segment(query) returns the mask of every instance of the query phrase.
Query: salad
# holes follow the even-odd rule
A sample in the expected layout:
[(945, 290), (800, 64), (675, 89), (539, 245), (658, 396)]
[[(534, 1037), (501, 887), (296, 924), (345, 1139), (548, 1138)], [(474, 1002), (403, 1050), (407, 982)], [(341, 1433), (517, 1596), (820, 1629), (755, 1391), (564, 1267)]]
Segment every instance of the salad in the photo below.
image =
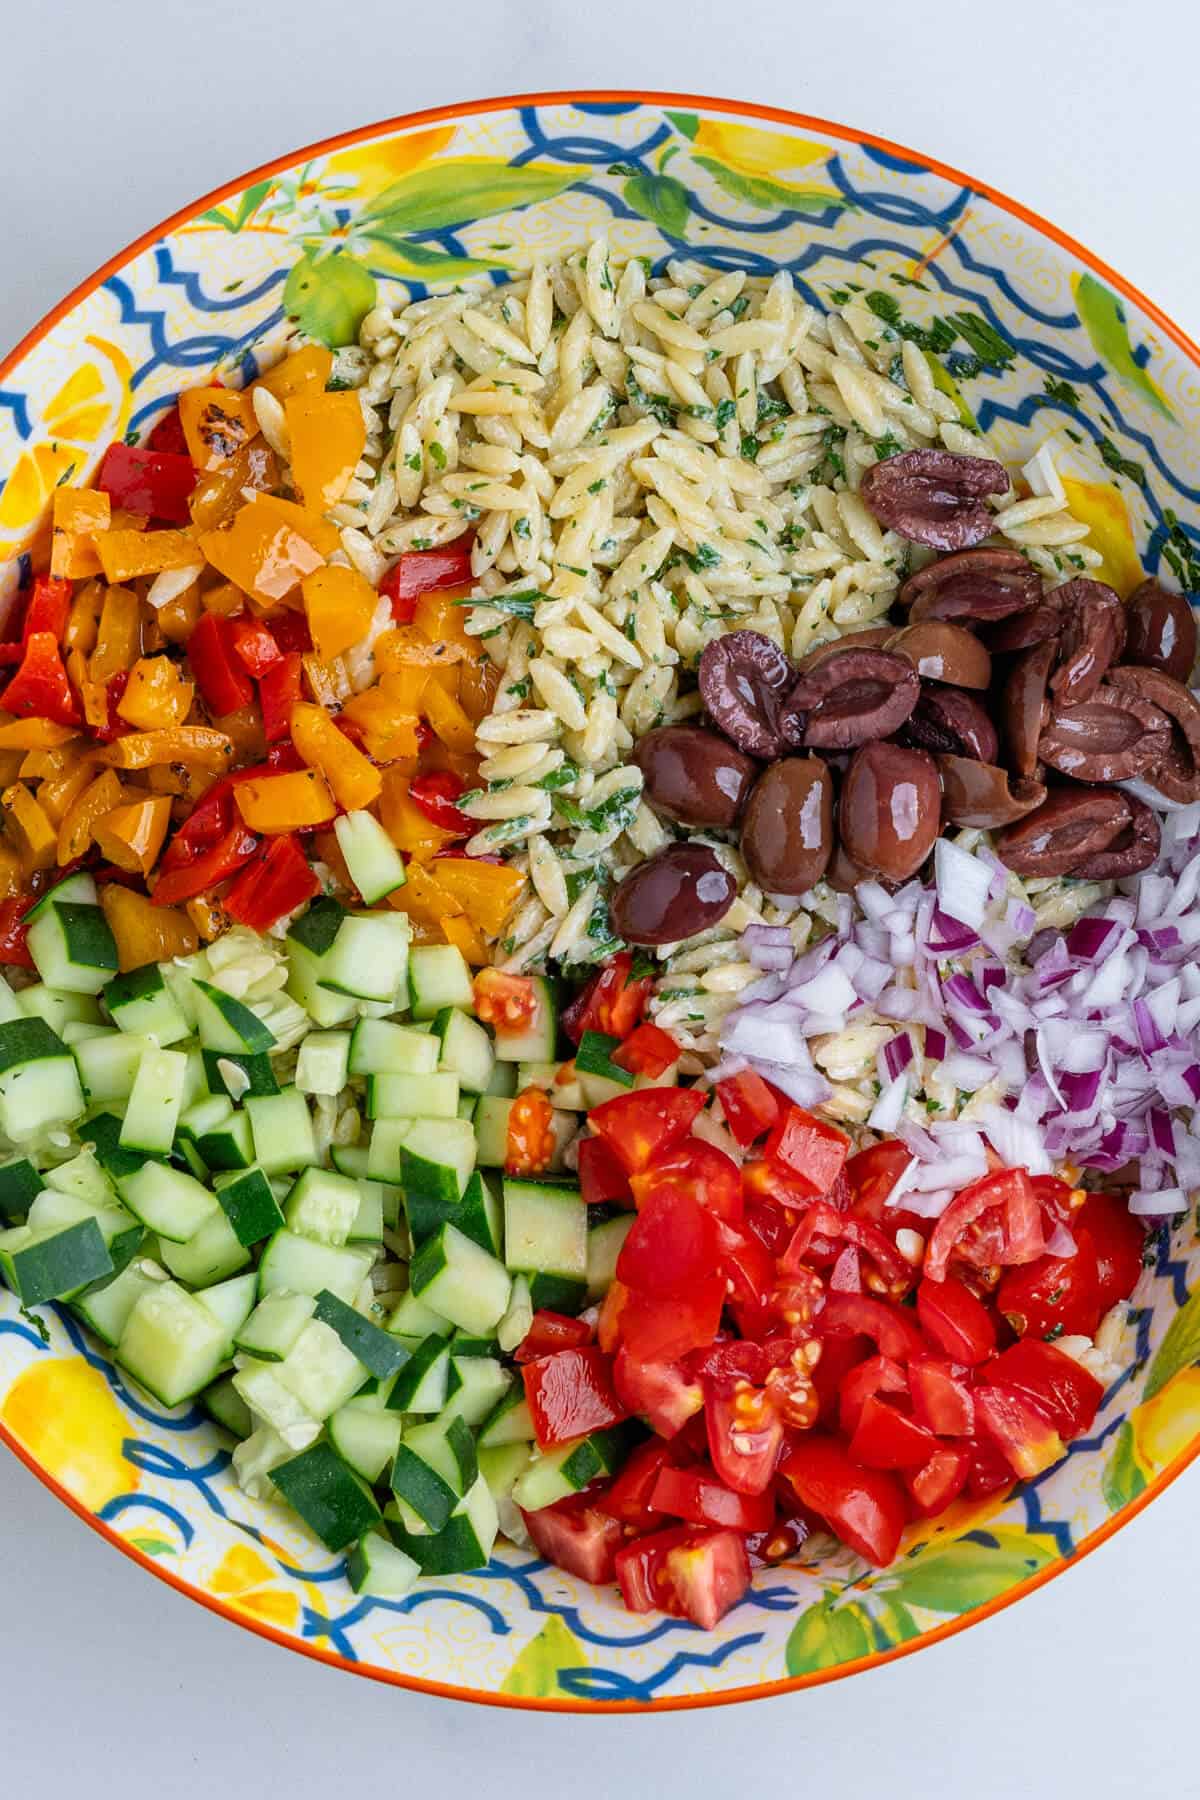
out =
[[(820, 1555), (832, 1537), (869, 1564), (891, 1563), (909, 1525), (1043, 1474), (1092, 1426), (1112, 1372), (1105, 1327), (1139, 1280), (1149, 1219), (1182, 1211), (1200, 1168), (1185, 1121), (1200, 1100), (1190, 956), (1198, 878), (1190, 608), (1151, 583), (1117, 623), (1104, 595), (1043, 588), (1037, 560), (982, 544), (1009, 475), (984, 457), (926, 448), (880, 458), (860, 492), (888, 531), (948, 553), (906, 576), (907, 625), (888, 621), (790, 658), (767, 633), (724, 625), (696, 650), (697, 697), (629, 742), (627, 759), (559, 808), (594, 861), (557, 919), (549, 901), (565, 851), (495, 804), (526, 693), (502, 705), (513, 648), (505, 584), (479, 582), (474, 529), (364, 568), (347, 555), (338, 510), (370, 476), (371, 407), (327, 349), (301, 343), (248, 387), (184, 391), (143, 442), (111, 445), (91, 489), (59, 488), (41, 571), (29, 567), (0, 648), (0, 964), (0, 1274), (24, 1307), (66, 1304), (111, 1351), (124, 1376), (169, 1407), (198, 1399), (227, 1434), (242, 1489), (291, 1507), (369, 1596), (400, 1598), (417, 1581), (481, 1567), (501, 1533), (587, 1581), (617, 1584), (625, 1606), (716, 1624), (764, 1564)], [(685, 960), (719, 943), (742, 960), (719, 1008), (689, 1013)], [(558, 791), (581, 771), (543, 748), (509, 760)], [(1012, 656), (1000, 736), (982, 701), (994, 656)], [(582, 955), (605, 865), (619, 843), (597, 954)]]

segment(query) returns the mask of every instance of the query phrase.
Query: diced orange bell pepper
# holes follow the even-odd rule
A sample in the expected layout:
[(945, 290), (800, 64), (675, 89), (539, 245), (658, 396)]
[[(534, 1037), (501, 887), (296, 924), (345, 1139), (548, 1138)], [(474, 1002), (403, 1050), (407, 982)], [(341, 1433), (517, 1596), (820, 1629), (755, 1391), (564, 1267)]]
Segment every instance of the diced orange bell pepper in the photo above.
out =
[(42, 780), (38, 790), (38, 800), (43, 810), (56, 828), (60, 828), (64, 819), (75, 802), (91, 783), (94, 777), (94, 770), (90, 762), (86, 760), (60, 774)]
[(344, 661), (340, 656), (324, 663), (315, 653), (302, 656), (302, 664), (307, 685), (313, 700), (319, 705), (329, 710), (335, 710), (349, 700), (353, 691)]
[(202, 589), (200, 596), (202, 610), (223, 617), (233, 617), (244, 608), (247, 596), (233, 582), (226, 580), (207, 588)]
[(290, 441), (292, 476), (306, 508), (319, 512), (338, 503), (352, 478), (366, 442), (366, 422), (357, 391), (323, 392), (311, 384), (283, 401)]
[(0, 846), (0, 898), (7, 899), (14, 898), (22, 893), (24, 885), (24, 877), (19, 856), (16, 851)]
[(157, 764), (177, 761), (194, 762), (217, 768), (231, 766), (233, 759), (233, 744), (226, 734), (211, 727), (197, 726), (181, 726), (156, 731), (131, 733), (118, 738), (99, 753), (98, 760), (118, 768), (141, 769)]
[(251, 830), (269, 834), (298, 830), (328, 822), (336, 816), (337, 808), (324, 777), (317, 770), (311, 768), (301, 771), (251, 779), (238, 784), (233, 792), (244, 822)]
[(440, 936), (445, 919), (462, 915), (462, 908), (454, 897), (441, 887), (428, 865), (411, 860), (406, 865), (406, 884), (388, 895), (388, 905), (394, 909), (405, 912), (415, 923), (419, 923), (439, 933), (438, 941), (445, 941)]
[(20, 777), (20, 769), (23, 758), (23, 753), (15, 750), (0, 750), (0, 788), (5, 787)]
[(459, 587), (426, 591), (416, 600), (412, 623), (433, 643), (456, 644), (474, 659), (478, 652), (478, 640), (469, 636), (465, 628), (470, 609), (461, 603), (471, 595), (471, 584)]
[(309, 344), (292, 353), (257, 378), (250, 391), (255, 387), (263, 388), (282, 401), (313, 386), (324, 391), (332, 372), (333, 354), (321, 345)]
[(105, 595), (99, 621), (95, 646), (88, 660), (88, 678), (102, 687), (115, 674), (129, 670), (138, 656), (140, 648), (140, 603), (134, 591), (121, 586), (110, 586)]
[(214, 529), (228, 522), (243, 501), (243, 489), (269, 491), (279, 486), (281, 473), (278, 457), (263, 440), (257, 440), (242, 449), (228, 462), (201, 476), (188, 501), (191, 520), (197, 530)]
[(95, 648), (101, 615), (107, 592), (105, 585), (99, 580), (94, 579), (87, 582), (74, 596), (63, 641), (65, 650), (78, 650), (85, 656), (90, 656)]
[(145, 772), (148, 786), (152, 792), (184, 797), (193, 803), (201, 797), (213, 783), (215, 778), (213, 772), (178, 760), (169, 764), (155, 764)]
[(80, 694), (86, 724), (96, 732), (108, 727), (109, 721), (108, 697), (106, 683), (92, 681), (88, 672), (88, 663), (79, 651), (73, 650), (67, 656), (67, 671), (72, 687)]
[(509, 866), (467, 857), (441, 857), (432, 867), (442, 889), (456, 900), (479, 929), (490, 937), (497, 937), (521, 893), (527, 877)]
[(200, 896), (186, 902), (186, 916), (202, 940), (209, 943), (222, 935), (230, 926), (231, 922), (228, 916), (217, 902), (206, 896)]
[(428, 664), (412, 663), (395, 672), (384, 673), (380, 678), (378, 690), (395, 708), (404, 713), (419, 716), (421, 709), (421, 702), (425, 687), (431, 679), (431, 670)]
[(138, 729), (148, 731), (181, 725), (187, 717), (193, 702), (195, 690), (194, 684), (183, 677), (177, 664), (165, 655), (140, 658), (132, 669), (125, 691), (117, 707), (119, 716)]
[(56, 843), (56, 861), (61, 868), (85, 855), (93, 840), (93, 828), (97, 820), (121, 804), (122, 792), (119, 778), (113, 770), (105, 769), (97, 774), (71, 805), (59, 825)]
[(179, 396), (179, 414), (189, 454), (194, 465), (201, 473), (215, 469), (231, 461), (259, 432), (252, 399), (248, 392), (216, 387), (202, 387), (183, 391)]
[(382, 633), (375, 646), (376, 664), (385, 675), (396, 674), (412, 666), (423, 667), (427, 670), (462, 661), (465, 653), (459, 645), (452, 643), (434, 643), (414, 627), (406, 626)]
[(379, 596), (362, 574), (354, 568), (328, 563), (304, 577), (301, 587), (315, 653), (321, 661), (327, 663), (364, 637), (379, 603)]
[(412, 800), (409, 794), (409, 780), (407, 775), (395, 769), (389, 769), (384, 772), (379, 808), (381, 821), (396, 847), (419, 862), (429, 862), (437, 852), (456, 841), (455, 835), (436, 826)]
[(142, 532), (114, 530), (102, 534), (96, 541), (98, 553), (105, 577), (110, 582), (119, 582), (197, 564), (201, 560), (197, 540), (186, 531), (169, 529)]
[(97, 490), (63, 487), (54, 491), (50, 570), (54, 576), (76, 579), (88, 578), (99, 574), (101, 565), (94, 541), (97, 534), (108, 529), (111, 522), (111, 502), (108, 494)]
[(376, 686), (350, 699), (343, 709), (344, 715), (361, 728), (368, 753), (377, 761), (415, 760), (420, 750), (420, 722), (416, 714), (402, 710)]
[(75, 729), (42, 717), (16, 718), (0, 713), (0, 752), (15, 751), (31, 751), (64, 745), (77, 736)]
[(15, 838), (25, 871), (29, 874), (50, 867), (55, 859), (57, 832), (27, 785), (17, 782), (6, 789), (2, 796), (6, 830)]
[(292, 709), (289, 725), (293, 744), (304, 762), (324, 776), (339, 805), (347, 810), (358, 810), (370, 806), (379, 796), (382, 786), (382, 774), (336, 725), (323, 708), (299, 701)]
[(156, 617), (157, 625), (165, 642), (181, 645), (186, 644), (203, 610), (197, 584), (193, 583), (174, 599), (157, 608)]
[(491, 710), (500, 682), (500, 672), (490, 659), (485, 656), (465, 660), (460, 669), (458, 698), (463, 709), (476, 727)]
[(165, 840), (171, 813), (171, 799), (167, 796), (148, 796), (142, 800), (122, 805), (101, 816), (95, 823), (93, 837), (103, 856), (120, 868), (134, 873), (147, 874), (156, 861)]
[(422, 705), (425, 716), (435, 733), (450, 750), (463, 754), (473, 753), (475, 746), (475, 727), (457, 700), (432, 679), (424, 690)]
[(484, 966), (489, 960), (487, 947), (472, 923), (465, 915), (460, 914), (442, 919), (442, 928), (447, 942), (455, 946), (471, 966)]
[(221, 716), (219, 720), (220, 729), (230, 738), (234, 748), (234, 760), (240, 767), (265, 760), (267, 748), (261, 712), (257, 704), (253, 704)]
[(182, 909), (155, 905), (143, 894), (115, 883), (106, 883), (100, 889), (100, 902), (116, 944), (120, 971), (124, 973), (152, 962), (160, 962), (194, 953), (199, 948), (199, 934)]
[(229, 527), (200, 533), (198, 544), (205, 559), (238, 588), (268, 604), (281, 600), (294, 591), (303, 577), (322, 565), (328, 552), (319, 549), (313, 539), (317, 534), (297, 507), (295, 519), (277, 509), (288, 504), (266, 496), (247, 503), (236, 512)]

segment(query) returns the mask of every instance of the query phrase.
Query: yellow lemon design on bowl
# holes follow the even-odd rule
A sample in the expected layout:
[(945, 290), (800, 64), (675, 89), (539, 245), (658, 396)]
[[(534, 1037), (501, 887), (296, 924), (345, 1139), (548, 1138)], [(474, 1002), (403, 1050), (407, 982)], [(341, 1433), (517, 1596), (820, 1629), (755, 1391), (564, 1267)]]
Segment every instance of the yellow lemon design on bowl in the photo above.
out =
[(297, 1595), (277, 1585), (275, 1570), (251, 1547), (236, 1545), (227, 1551), (209, 1579), (208, 1587), (211, 1594), (226, 1601), (237, 1610), (269, 1624), (286, 1629), (295, 1629), (299, 1619), (300, 1603)]
[(1135, 1408), (1131, 1415), (1134, 1446), (1138, 1461), (1147, 1470), (1156, 1471), (1165, 1467), (1200, 1436), (1200, 1367), (1192, 1366), (1179, 1371), (1152, 1399)]
[(132, 366), (123, 349), (104, 339), (90, 334), (83, 340), (77, 366), (43, 408), (35, 441), (19, 455), (0, 492), (0, 560), (25, 548), (42, 523), (55, 488), (69, 480), (77, 485), (85, 478), (108, 443), (124, 434), (129, 420)]
[(19, 1374), (0, 1405), (0, 1419), (40, 1466), (90, 1510), (96, 1512), (117, 1496), (138, 1488), (139, 1471), (123, 1457), (122, 1448), (129, 1426), (102, 1375), (80, 1357), (38, 1360)]

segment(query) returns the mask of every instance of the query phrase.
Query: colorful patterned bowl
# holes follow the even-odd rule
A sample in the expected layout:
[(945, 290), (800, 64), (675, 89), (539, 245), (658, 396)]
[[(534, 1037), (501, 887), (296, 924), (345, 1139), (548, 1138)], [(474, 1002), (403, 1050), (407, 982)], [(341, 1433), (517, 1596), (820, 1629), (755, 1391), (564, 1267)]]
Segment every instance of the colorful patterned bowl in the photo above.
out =
[[(324, 341), (347, 342), (378, 290), (401, 281), (418, 297), (428, 285), (522, 267), (533, 252), (565, 252), (605, 229), (618, 249), (662, 261), (685, 248), (712, 265), (765, 272), (784, 265), (814, 300), (860, 278), (864, 263), (921, 281), (903, 294), (906, 313), (925, 322), (958, 314), (960, 357), (978, 419), (1011, 462), (1059, 427), (1073, 507), (1089, 520), (1110, 581), (1127, 594), (1143, 569), (1200, 588), (1200, 546), (1175, 514), (1200, 502), (1200, 350), (1131, 287), (1035, 215), (965, 176), (856, 131), (781, 112), (678, 96), (616, 94), (532, 96), (449, 108), (362, 130), (269, 165), (181, 213), (122, 253), (60, 304), (0, 368), (0, 601), (14, 590), (57, 483), (88, 475), (107, 441), (150, 424), (173, 392), (213, 370), (256, 372), (292, 318)], [(1029, 1592), (1101, 1542), (1200, 1452), (1200, 1255), (1190, 1224), (1185, 1232), (1153, 1239), (1121, 1347), (1128, 1371), (1110, 1392), (1092, 1433), (1056, 1468), (1005, 1503), (969, 1504), (912, 1533), (895, 1568), (867, 1574), (847, 1556), (822, 1566), (767, 1571), (715, 1632), (624, 1612), (612, 1597), (508, 1548), (483, 1572), (424, 1587), (400, 1603), (358, 1599), (342, 1567), (281, 1510), (246, 1499), (232, 1481), (227, 1444), (195, 1408), (165, 1411), (130, 1391), (111, 1362), (70, 1317), (49, 1307), (43, 1331), (0, 1289), (0, 1436), (49, 1487), (119, 1549), (201, 1603), (287, 1646), (405, 1687), (500, 1704), (584, 1709), (685, 1707), (769, 1694), (859, 1670), (940, 1638)]]

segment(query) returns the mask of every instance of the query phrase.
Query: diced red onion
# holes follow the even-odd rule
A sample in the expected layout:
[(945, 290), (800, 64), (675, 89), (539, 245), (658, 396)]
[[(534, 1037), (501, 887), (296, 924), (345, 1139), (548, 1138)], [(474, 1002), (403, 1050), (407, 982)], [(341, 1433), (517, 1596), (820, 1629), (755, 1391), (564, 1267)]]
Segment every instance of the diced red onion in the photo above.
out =
[(902, 1116), (909, 1089), (909, 1077), (907, 1073), (900, 1073), (884, 1087), (869, 1116), (867, 1123), (871, 1129), (881, 1132), (891, 1132), (895, 1130)]
[(1060, 1259), (1069, 1259), (1077, 1253), (1077, 1242), (1065, 1224), (1059, 1221), (1045, 1243), (1045, 1254)]
[(778, 971), (785, 972), (790, 969), (795, 955), (790, 931), (785, 927), (776, 927), (755, 923), (747, 927), (743, 935), (743, 940), (750, 960), (756, 967), (765, 971)]
[(893, 1080), (909, 1067), (913, 1059), (913, 1047), (910, 1035), (907, 1031), (898, 1034), (884, 1045), (882, 1053), (888, 1077)]
[[(942, 835), (937, 839), (934, 849), (934, 875), (939, 910), (933, 916), (940, 937), (946, 937), (952, 920), (976, 935), (986, 916), (992, 872), (986, 864)], [(951, 944), (952, 948), (965, 948), (966, 945)]]
[(1170, 1217), (1186, 1212), (1189, 1206), (1188, 1196), (1178, 1187), (1153, 1191), (1136, 1190), (1130, 1195), (1128, 1203), (1130, 1212), (1138, 1216), (1156, 1218)]

